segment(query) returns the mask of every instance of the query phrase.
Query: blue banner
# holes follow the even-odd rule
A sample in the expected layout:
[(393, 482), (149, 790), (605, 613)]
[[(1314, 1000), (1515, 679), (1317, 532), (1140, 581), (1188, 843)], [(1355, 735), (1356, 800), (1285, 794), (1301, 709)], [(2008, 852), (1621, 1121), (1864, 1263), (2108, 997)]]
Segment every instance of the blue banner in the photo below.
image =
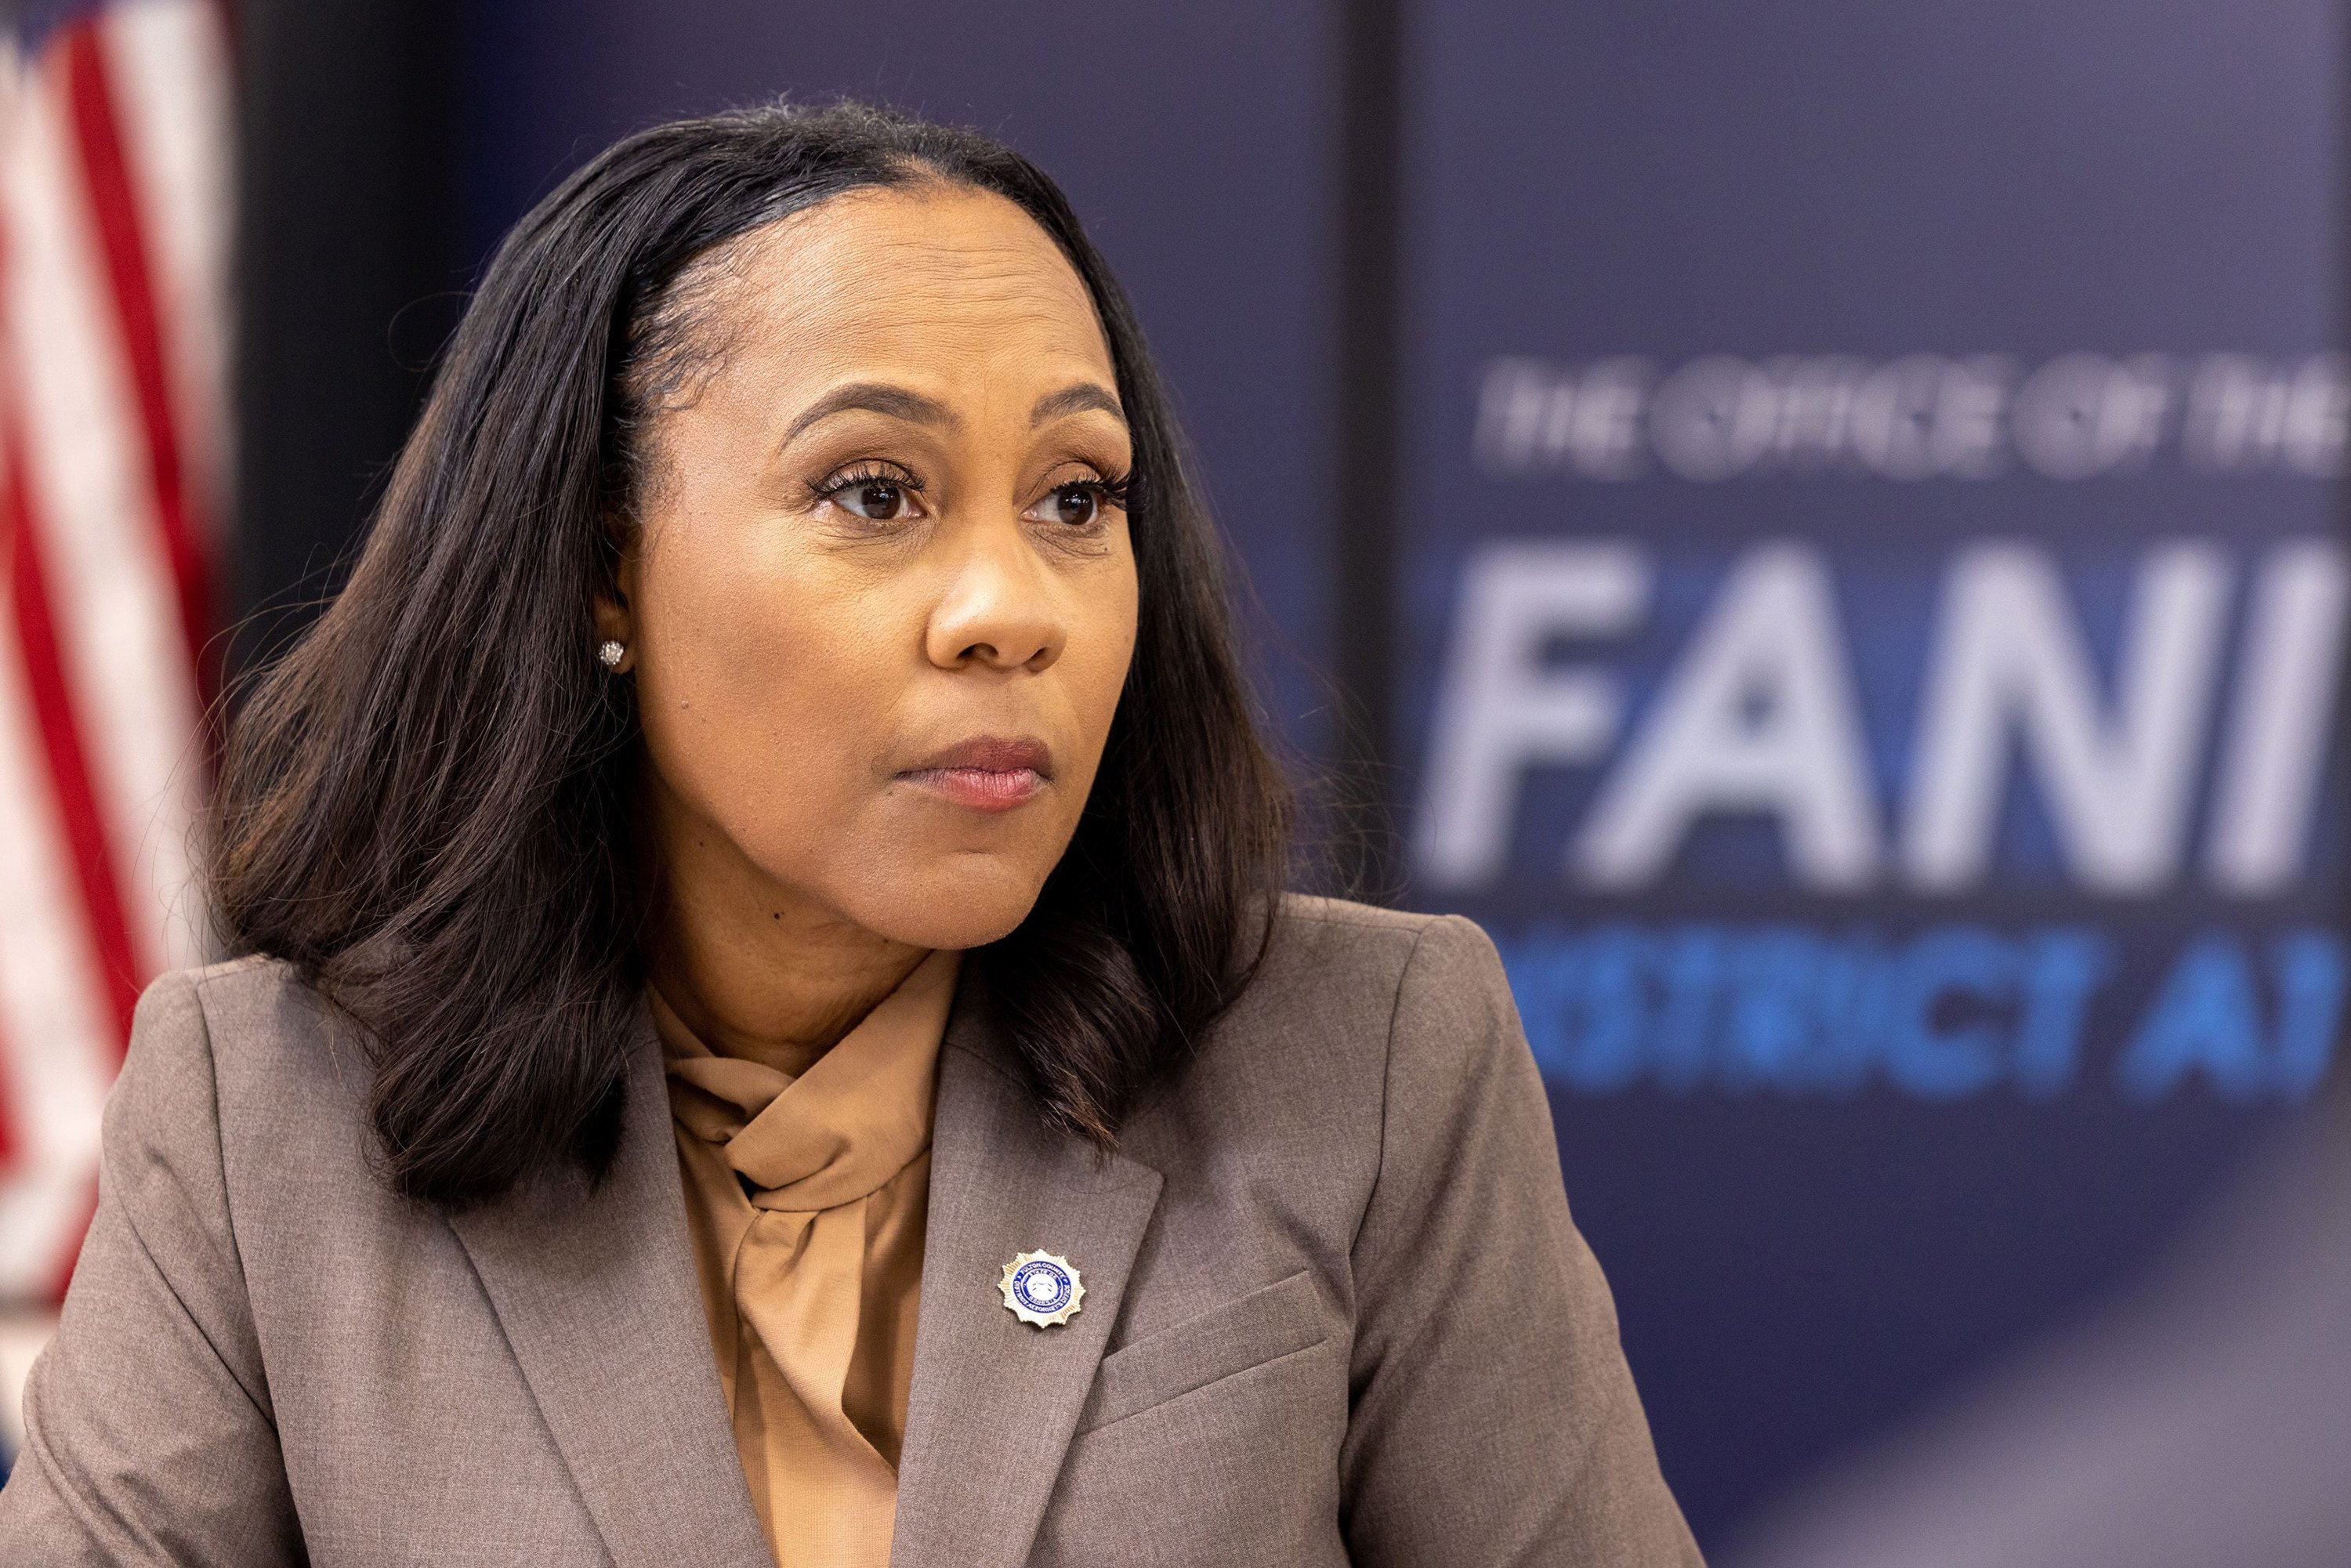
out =
[(2326, 5), (2001, 4), (1953, 13), (1836, 1), (1791, 11), (1461, 0), (1419, 9), (1412, 55), (1407, 573), (1403, 588), (1412, 897), (1479, 918), (1499, 944), (1556, 1109), (1572, 1200), (1612, 1277), (1667, 1471), (1709, 1542), (1831, 1458), (1865, 1441), (2127, 1273), (2214, 1176), (2329, 1071), (2346, 1007), (2340, 706), (2347, 572), (2336, 519), (2351, 376), (2337, 344), (2335, 17)]

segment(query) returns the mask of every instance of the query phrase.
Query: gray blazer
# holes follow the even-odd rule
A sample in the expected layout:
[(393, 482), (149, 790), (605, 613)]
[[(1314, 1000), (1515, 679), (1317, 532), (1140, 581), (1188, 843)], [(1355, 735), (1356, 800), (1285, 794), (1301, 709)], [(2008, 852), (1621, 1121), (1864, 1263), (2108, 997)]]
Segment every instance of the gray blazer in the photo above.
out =
[[(1698, 1552), (1657, 1469), (1601, 1273), (1569, 1220), (1544, 1098), (1491, 944), (1469, 923), (1290, 900), (1260, 977), (1108, 1159), (1041, 1126), (977, 1000), (959, 1000), (941, 1061), (927, 1249), (893, 1561), (908, 1568), (1011, 1568), (1017, 1564), (1695, 1564)], [(371, 1173), (364, 1115), (368, 1071), (351, 1032), (277, 963), (249, 959), (160, 980), (141, 1001), (130, 1059), (107, 1111), (99, 1205), (52, 1344), (30, 1375), (26, 1447), (0, 1499), (4, 1563), (766, 1565), (697, 1297), (657, 1047), (648, 1028), (632, 1072), (618, 1166), (599, 1187), (572, 1177), (454, 1219), (392, 1197)], [(1088, 1291), (1066, 1327), (1026, 1327), (1001, 1302), (1002, 1264), (1038, 1247), (1068, 1256)]]

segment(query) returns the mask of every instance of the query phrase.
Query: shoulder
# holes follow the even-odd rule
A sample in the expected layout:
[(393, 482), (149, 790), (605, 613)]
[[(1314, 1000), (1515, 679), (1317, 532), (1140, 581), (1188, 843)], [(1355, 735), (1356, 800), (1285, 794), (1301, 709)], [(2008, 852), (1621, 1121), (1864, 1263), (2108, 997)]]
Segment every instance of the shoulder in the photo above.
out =
[(109, 1108), (109, 1120), (161, 1135), (178, 1135), (201, 1125), (233, 1142), (237, 1128), (266, 1139), (291, 1132), (296, 1122), (342, 1127), (361, 1112), (369, 1076), (364, 1051), (353, 1030), (289, 963), (258, 955), (162, 976), (148, 987), (138, 1003), (129, 1053)]
[(1400, 1033), (1413, 1040), (1490, 1029), (1497, 1006), (1507, 1008), (1509, 993), (1494, 945), (1479, 926), (1462, 916), (1402, 913), (1336, 899), (1286, 894), (1277, 912), (1264, 962), (1233, 1012), (1254, 1027), (1288, 1027), (1308, 1019), (1343, 1019), (1353, 1032)]
[(1225, 1035), (1198, 1064), (1219, 1091), (1213, 1111), (1194, 1117), (1203, 1141), (1241, 1140), (1255, 1152), (1284, 1140), (1299, 1150), (1301, 1167), (1321, 1164), (1353, 1172), (1350, 1235), (1357, 1260), (1435, 1248), (1439, 1256), (1471, 1246), (1467, 1231), (1438, 1246), (1431, 1219), (1462, 1194), (1475, 1192), (1493, 1216), (1518, 1201), (1561, 1205), (1545, 1223), (1566, 1224), (1549, 1099), (1528, 1045), (1495, 943), (1464, 917), (1401, 915), (1322, 900), (1298, 899), (1284, 904), (1257, 995), (1237, 1005)]
[(293, 963), (256, 953), (167, 975), (150, 988), (152, 992), (177, 987), (212, 1013), (240, 1014), (255, 1012), (274, 1013), (289, 1005), (312, 1009), (323, 1005)]
[(216, 1072), (233, 1075), (277, 1071), (285, 1056), (308, 1057), (340, 1030), (333, 1009), (288, 962), (258, 955), (162, 975), (142, 992), (134, 1020), (131, 1058), (209, 1056)]
[(1265, 956), (1251, 982), (1203, 1040), (1177, 1082), (1176, 1099), (1195, 1129), (1214, 1128), (1217, 1139), (1245, 1137), (1250, 1126), (1324, 1142), (1361, 1132), (1375, 1141), (1395, 1093), (1414, 1096), (1458, 1082), (1481, 1060), (1524, 1049), (1494, 946), (1476, 925), (1460, 917), (1402, 913), (1332, 899), (1287, 894), (1276, 913)]

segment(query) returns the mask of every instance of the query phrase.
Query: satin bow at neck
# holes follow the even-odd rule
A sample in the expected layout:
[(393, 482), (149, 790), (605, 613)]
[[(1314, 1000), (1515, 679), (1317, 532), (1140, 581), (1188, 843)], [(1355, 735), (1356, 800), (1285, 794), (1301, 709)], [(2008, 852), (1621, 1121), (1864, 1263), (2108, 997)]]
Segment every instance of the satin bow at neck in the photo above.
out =
[(804, 1212), (835, 1207), (868, 1197), (928, 1148), (939, 1043), (954, 993), (958, 954), (939, 951), (926, 959), (846, 1036), (797, 1077), (758, 1061), (714, 1055), (677, 1019), (656, 991), (652, 998), (673, 1082), (672, 1110), (679, 1124), (706, 1143), (722, 1145), (724, 1161), (739, 1176), (754, 1207), (772, 1211)]
[(937, 1058), (958, 967), (956, 953), (934, 953), (838, 1043), (797, 1076), (762, 1062), (713, 1055), (655, 992), (652, 1006), (664, 1043), (688, 1212), (713, 1344), (744, 1470), (773, 1554), (783, 1568), (884, 1568), (889, 1552), (917, 1312)]

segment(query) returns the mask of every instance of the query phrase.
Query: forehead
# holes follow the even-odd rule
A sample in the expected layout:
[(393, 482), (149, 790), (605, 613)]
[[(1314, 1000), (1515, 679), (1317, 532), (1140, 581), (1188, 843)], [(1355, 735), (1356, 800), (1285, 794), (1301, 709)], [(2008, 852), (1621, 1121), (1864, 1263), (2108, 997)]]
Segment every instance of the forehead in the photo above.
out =
[(852, 361), (879, 359), (1032, 360), (1040, 355), (1108, 373), (1111, 359), (1091, 298), (1074, 268), (1050, 235), (1017, 204), (994, 193), (929, 181), (900, 189), (869, 188), (850, 193), (754, 231), (723, 264), (726, 277), (716, 303), (739, 350), (795, 361), (806, 371), (820, 374)]

